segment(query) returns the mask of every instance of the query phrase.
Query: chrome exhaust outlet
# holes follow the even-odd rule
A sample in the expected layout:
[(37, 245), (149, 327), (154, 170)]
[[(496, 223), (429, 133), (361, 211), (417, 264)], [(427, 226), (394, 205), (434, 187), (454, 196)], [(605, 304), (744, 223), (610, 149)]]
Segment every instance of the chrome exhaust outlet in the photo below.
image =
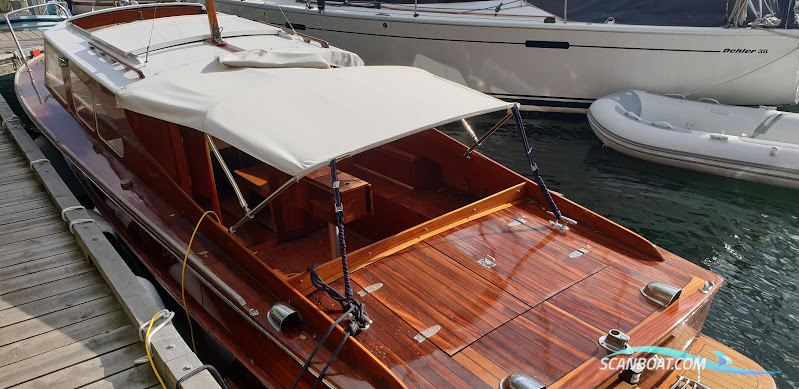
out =
[(658, 282), (651, 282), (644, 287), (640, 291), (642, 295), (651, 301), (663, 307), (666, 307), (670, 305), (680, 297), (681, 289), (669, 284)]
[(546, 389), (546, 386), (533, 378), (525, 374), (515, 374), (511, 374), (499, 382), (499, 389)]
[(292, 307), (284, 303), (278, 302), (271, 307), (268, 312), (268, 321), (275, 329), (282, 332), (292, 328), (296, 328), (299, 324), (301, 320), (301, 315)]

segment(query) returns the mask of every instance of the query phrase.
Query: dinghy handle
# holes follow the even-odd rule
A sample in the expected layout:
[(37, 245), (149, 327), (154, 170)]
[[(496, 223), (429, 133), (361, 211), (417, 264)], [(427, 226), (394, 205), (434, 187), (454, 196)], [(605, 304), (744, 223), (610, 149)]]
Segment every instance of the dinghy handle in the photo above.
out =
[(658, 121), (656, 122), (652, 122), (652, 125), (658, 127), (669, 129), (673, 129), (674, 128), (670, 123), (663, 121)]
[(702, 97), (704, 98), (700, 98), (696, 101), (700, 101), (700, 102), (704, 101), (709, 102), (720, 105), (720, 102), (717, 100), (712, 98)]

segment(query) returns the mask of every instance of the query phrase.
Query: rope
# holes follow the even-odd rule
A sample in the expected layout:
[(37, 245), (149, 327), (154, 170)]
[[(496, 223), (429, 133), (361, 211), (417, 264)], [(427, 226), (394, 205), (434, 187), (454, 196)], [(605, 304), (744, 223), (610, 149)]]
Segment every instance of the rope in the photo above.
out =
[(340, 182), (337, 177), (336, 161), (332, 160), (330, 164), (333, 189), (334, 202), (336, 221), (336, 225), (338, 237), (338, 246), (342, 264), (342, 270), (344, 282), (344, 296), (350, 300), (352, 297), (352, 292), (349, 268), (348, 264), (346, 244), (344, 229), (344, 209), (341, 201), (340, 186)]
[(204, 364), (193, 370), (182, 377), (176, 381), (175, 389), (181, 389), (184, 381), (185, 381), (204, 370), (208, 370), (211, 375), (215, 379), (222, 389), (227, 389), (229, 388), (223, 379), (220, 373), (211, 365)]
[(337, 175), (336, 161), (332, 160), (330, 164), (337, 232), (339, 253), (341, 258), (344, 287), (343, 294), (323, 281), (311, 266), (308, 271), (312, 283), (317, 289), (325, 292), (340, 305), (343, 312), (330, 326), (313, 351), (303, 365), (291, 388), (296, 388), (304, 375), (308, 370), (315, 356), (322, 347), (336, 326), (347, 318), (349, 325), (345, 326), (345, 335), (321, 370), (313, 385), (313, 389), (322, 381), (327, 370), (341, 351), (349, 338), (367, 329), (372, 322), (365, 311), (365, 305), (354, 299), (351, 283), (351, 277), (347, 257), (346, 242), (344, 230), (344, 209), (341, 201), (340, 184)]
[[(332, 323), (317, 345), (303, 365), (300, 372), (296, 378), (291, 388), (296, 389), (302, 378), (308, 370), (315, 356), (324, 344), (336, 326), (340, 323), (350, 315), (354, 309), (354, 306), (352, 306), (347, 310)], [(345, 338), (349, 338), (346, 335)]]
[(311, 388), (315, 389), (322, 381), (324, 377), (327, 370), (330, 366), (335, 360), (338, 355), (343, 349), (344, 345), (351, 335), (350, 332), (346, 332), (342, 340), (338, 345), (328, 360), (323, 368), (320, 372)]
[[(154, 314), (149, 321), (144, 339), (145, 349), (150, 366), (160, 384), (162, 389), (167, 389), (165, 384), (156, 367), (151, 352), (151, 337), (159, 330), (165, 326), (170, 321), (174, 314), (163, 308)], [(156, 320), (161, 316), (165, 316), (164, 322), (162, 323), (153, 330), (153, 326)]]
[(516, 104), (512, 109), (515, 121), (520, 132), (525, 150), (525, 152), (533, 177), (544, 197), (551, 211), (555, 216), (557, 220), (561, 220), (563, 217), (549, 191), (543, 179), (540, 174), (540, 170), (536, 163), (534, 162), (532, 154), (532, 148), (530, 147), (519, 108), (519, 104)]
[(182, 262), (182, 266), (180, 283), (181, 287), (181, 299), (189, 328), (192, 345), (192, 350), (196, 353), (196, 346), (194, 333), (188, 306), (185, 294), (185, 274), (187, 266), (187, 262), (193, 242), (201, 224), (207, 215), (213, 214), (219, 224), (221, 222), (218, 215), (213, 211), (208, 210), (204, 212), (198, 221), (191, 236)]

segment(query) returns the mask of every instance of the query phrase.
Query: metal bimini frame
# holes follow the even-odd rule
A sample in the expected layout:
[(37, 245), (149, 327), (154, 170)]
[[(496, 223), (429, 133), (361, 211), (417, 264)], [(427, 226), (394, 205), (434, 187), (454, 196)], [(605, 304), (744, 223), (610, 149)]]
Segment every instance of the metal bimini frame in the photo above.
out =
[[(522, 139), (526, 157), (532, 173), (532, 177), (541, 191), (551, 212), (556, 218), (551, 223), (561, 231), (569, 231), (568, 225), (577, 223), (562, 214), (556, 204), (540, 173), (538, 166), (534, 161), (533, 154), (524, 126), (520, 110), (520, 105), (516, 102), (508, 111), (506, 115), (502, 118), (484, 134), (478, 138), (466, 120), (461, 120), (466, 132), (476, 141), (465, 151), (464, 156), (469, 159), (476, 148), (483, 144), (491, 135), (513, 118)], [(284, 183), (252, 209), (250, 209), (238, 185), (210, 135), (206, 134), (207, 141), (211, 149), (233, 189), (236, 196), (245, 214), (242, 218), (229, 228), (230, 233), (234, 233), (247, 221), (253, 219), (255, 215), (291, 186), (302, 178), (293, 177)], [(331, 168), (335, 169), (335, 161), (331, 161)], [(339, 212), (338, 203), (335, 211)], [(336, 184), (334, 176), (334, 189)]]
[[(5, 19), (13, 39), (22, 59), (23, 63), (27, 63), (28, 59), (24, 52), (20, 42), (16, 35), (9, 16), (21, 12), (42, 7), (53, 6), (60, 8), (64, 13), (64, 18), (65, 20), (72, 16), (69, 10), (64, 6), (62, 1), (50, 1), (40, 4), (36, 4), (13, 10), (4, 14)], [(33, 77), (32, 70), (27, 65), (26, 68), (30, 76)]]
[(469, 159), (476, 148), (483, 144), (487, 138), (494, 134), (497, 130), (513, 118), (520, 135), (524, 149), (526, 158), (531, 170), (532, 176), (543, 196), (551, 212), (554, 216), (556, 220), (550, 222), (553, 226), (564, 232), (569, 230), (568, 225), (576, 224), (576, 222), (562, 214), (556, 204), (540, 173), (540, 170), (533, 157), (533, 150), (529, 143), (520, 110), (520, 103), (515, 103), (512, 107), (508, 109), (508, 113), (466, 150), (464, 156)]

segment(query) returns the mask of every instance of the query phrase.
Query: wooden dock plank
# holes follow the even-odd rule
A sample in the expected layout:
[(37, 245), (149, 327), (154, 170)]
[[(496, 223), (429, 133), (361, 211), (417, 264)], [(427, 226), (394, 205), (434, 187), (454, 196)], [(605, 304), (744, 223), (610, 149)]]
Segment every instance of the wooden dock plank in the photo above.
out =
[[(0, 345), (4, 345), (55, 330), (73, 323), (80, 321), (106, 313), (121, 309), (118, 305), (112, 304), (114, 297), (106, 297), (92, 301), (39, 317), (38, 320), (33, 320), (22, 322), (17, 325), (0, 328)], [(4, 382), (1, 378), (0, 382)]]
[(63, 327), (57, 331), (52, 331), (0, 347), (0, 367), (34, 357), (40, 354), (78, 342), (101, 333), (110, 331), (128, 324), (129, 320), (123, 311), (119, 310), (101, 315)]
[(56, 255), (68, 252), (79, 250), (71, 236), (67, 234), (52, 234), (27, 240), (4, 246), (0, 250), (0, 268), (38, 259), (48, 256)]
[(25, 275), (68, 265), (72, 264), (85, 263), (85, 257), (81, 251), (77, 250), (70, 252), (62, 253), (33, 260), (6, 267), (0, 268), (0, 281), (13, 278), (21, 277)]
[(93, 267), (88, 263), (84, 261), (83, 263), (77, 263), (64, 266), (54, 269), (50, 269), (9, 280), (4, 281), (0, 286), (0, 296), (4, 294), (51, 282), (60, 279), (75, 275), (86, 273), (94, 271)]
[[(26, 382), (18, 386), (19, 389), (30, 388), (68, 389), (89, 384), (110, 375), (116, 374), (134, 367), (134, 361), (145, 354), (144, 346), (137, 342), (123, 348), (112, 351), (52, 373)], [(125, 388), (135, 388), (129, 383), (125, 383)]]
[(85, 340), (62, 347), (19, 362), (4, 366), (0, 368), (0, 382), (8, 386), (14, 386), (90, 359), (102, 354), (139, 342), (135, 329), (130, 324), (110, 331), (98, 334)]
[(12, 308), (19, 305), (25, 304), (45, 298), (85, 287), (91, 285), (104, 282), (96, 271), (89, 272), (65, 278), (48, 283), (10, 293), (0, 296), (0, 315), (3, 310)]
[(84, 389), (111, 389), (124, 387), (139, 388), (148, 388), (157, 386), (158, 382), (153, 375), (149, 364), (141, 364), (132, 368), (116, 374), (109, 376), (85, 386)]
[(111, 291), (105, 284), (99, 283), (65, 293), (56, 295), (43, 299), (4, 310), (0, 316), (0, 328), (8, 326), (55, 312), (111, 295)]

